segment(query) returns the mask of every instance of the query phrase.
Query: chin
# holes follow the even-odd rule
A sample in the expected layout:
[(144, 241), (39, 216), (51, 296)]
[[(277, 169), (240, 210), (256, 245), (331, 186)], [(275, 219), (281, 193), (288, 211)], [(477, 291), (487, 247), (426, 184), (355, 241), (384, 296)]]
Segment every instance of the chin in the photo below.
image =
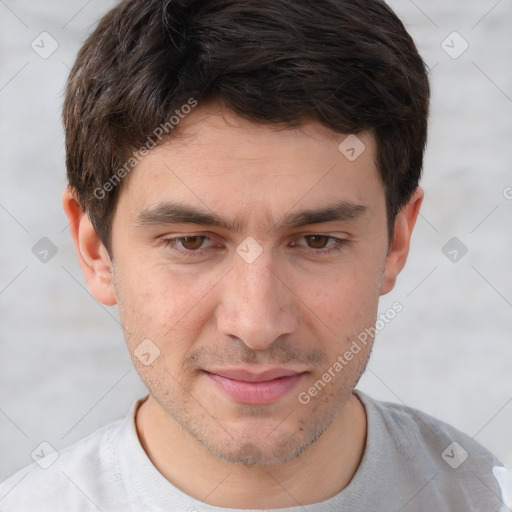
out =
[(295, 432), (285, 431), (275, 426), (269, 433), (257, 427), (248, 435), (228, 433), (224, 440), (202, 439), (196, 436), (197, 440), (211, 453), (218, 458), (232, 464), (251, 465), (276, 465), (283, 464), (299, 456), (309, 446), (319, 439), (329, 425), (317, 425), (312, 428), (307, 429), (300, 425), (295, 428)]
[(225, 450), (221, 449), (217, 450), (213, 447), (206, 446), (209, 451), (218, 458), (232, 464), (249, 465), (253, 466), (260, 465), (276, 465), (285, 463), (296, 457), (303, 451), (305, 447), (289, 446), (270, 446), (264, 440), (261, 445), (254, 441), (246, 441), (238, 444), (235, 448), (231, 447)]

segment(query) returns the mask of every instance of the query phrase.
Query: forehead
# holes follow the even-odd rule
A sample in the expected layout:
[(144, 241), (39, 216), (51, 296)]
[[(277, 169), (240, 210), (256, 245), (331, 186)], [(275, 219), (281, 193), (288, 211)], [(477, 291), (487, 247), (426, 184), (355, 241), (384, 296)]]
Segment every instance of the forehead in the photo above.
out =
[[(135, 212), (154, 206), (163, 201), (174, 200), (234, 216), (253, 215), (258, 211), (268, 220), (284, 213), (300, 203), (301, 208), (316, 208), (323, 203), (344, 201), (361, 204), (367, 203), (370, 209), (384, 201), (383, 188), (376, 165), (375, 142), (372, 134), (364, 132), (347, 139), (347, 134), (339, 134), (316, 122), (308, 122), (295, 128), (254, 123), (217, 107), (199, 107), (180, 122), (176, 136), (164, 144), (152, 150), (132, 171), (124, 184), (119, 203)], [(355, 152), (347, 152), (347, 145), (356, 152), (357, 159), (352, 158)]]

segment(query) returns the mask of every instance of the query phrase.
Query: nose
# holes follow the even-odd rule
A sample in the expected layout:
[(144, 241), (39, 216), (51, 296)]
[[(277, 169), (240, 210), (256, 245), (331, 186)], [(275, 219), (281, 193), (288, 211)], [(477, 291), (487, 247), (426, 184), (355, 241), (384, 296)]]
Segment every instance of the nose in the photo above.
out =
[(235, 267), (226, 277), (222, 291), (222, 297), (216, 312), (217, 326), (221, 334), (240, 339), (246, 345), (254, 350), (265, 350), (279, 337), (294, 332), (298, 324), (298, 316), (291, 285), (286, 282), (285, 276), (279, 275), (278, 271), (273, 267), (269, 257), (264, 253), (250, 264), (237, 256), (234, 263)]

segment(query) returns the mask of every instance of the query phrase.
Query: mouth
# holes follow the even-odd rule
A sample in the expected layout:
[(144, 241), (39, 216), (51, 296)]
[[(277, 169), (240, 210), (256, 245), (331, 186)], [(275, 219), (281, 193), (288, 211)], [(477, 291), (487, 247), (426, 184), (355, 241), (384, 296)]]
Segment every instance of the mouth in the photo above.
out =
[(243, 369), (211, 370), (203, 370), (204, 375), (208, 378), (210, 382), (223, 392), (226, 395), (238, 403), (248, 405), (270, 405), (291, 392), (307, 374), (306, 370), (301, 372), (283, 368), (273, 368), (258, 373), (254, 373)]

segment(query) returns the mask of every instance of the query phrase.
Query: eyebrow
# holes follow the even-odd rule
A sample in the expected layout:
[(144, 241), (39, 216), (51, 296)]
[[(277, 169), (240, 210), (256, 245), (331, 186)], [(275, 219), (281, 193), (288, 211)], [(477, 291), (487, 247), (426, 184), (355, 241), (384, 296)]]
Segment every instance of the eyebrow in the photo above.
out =
[[(241, 232), (244, 224), (239, 220), (231, 221), (211, 212), (206, 211), (187, 205), (165, 201), (147, 209), (142, 210), (136, 217), (137, 227), (147, 227), (157, 225), (182, 224), (193, 224), (223, 228), (233, 232)], [(276, 226), (274, 222), (271, 229), (280, 231), (315, 224), (330, 222), (340, 222), (353, 221), (367, 214), (369, 210), (366, 206), (344, 201), (318, 209), (307, 209), (292, 213), (288, 213)]]

